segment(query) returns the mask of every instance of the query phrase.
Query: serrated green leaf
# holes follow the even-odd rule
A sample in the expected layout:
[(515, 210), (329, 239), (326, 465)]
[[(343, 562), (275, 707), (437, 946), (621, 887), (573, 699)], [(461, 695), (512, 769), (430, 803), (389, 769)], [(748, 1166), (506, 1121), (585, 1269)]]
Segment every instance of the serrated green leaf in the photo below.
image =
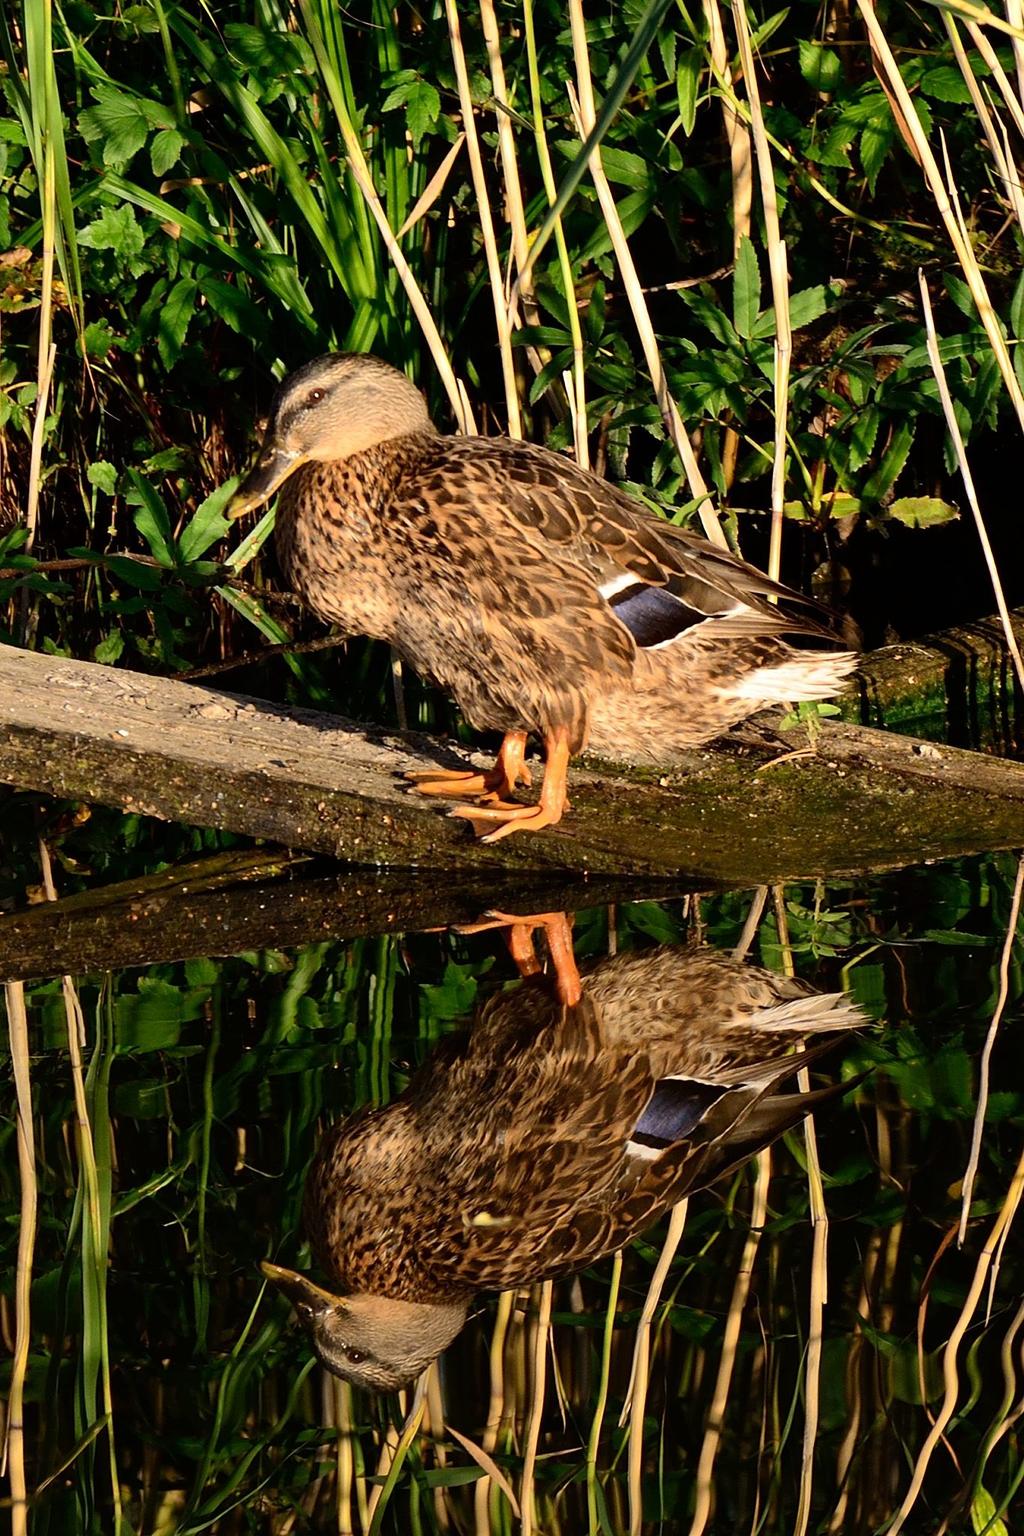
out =
[(88, 483), (109, 495), (116, 494), (117, 472), (113, 464), (107, 461), (99, 460), (88, 465), (86, 472)]
[(100, 215), (81, 230), (78, 236), (79, 244), (92, 249), (111, 251), (122, 265), (136, 277), (145, 269), (145, 263), (139, 260), (145, 245), (145, 235), (136, 218), (134, 210), (129, 204), (104, 209)]
[(888, 507), (886, 516), (911, 528), (922, 528), (936, 526), (958, 519), (959, 515), (957, 508), (937, 497), (922, 496), (924, 497), (904, 497), (896, 500)]
[(864, 498), (869, 501), (879, 501), (889, 492), (905, 466), (917, 428), (917, 420), (903, 419), (896, 426), (885, 450), (879, 467), (864, 487)]
[(179, 160), (186, 143), (184, 135), (175, 128), (166, 128), (156, 133), (151, 144), (150, 155), (153, 174), (158, 177), (163, 177)]
[(951, 103), (966, 104), (971, 101), (971, 94), (959, 68), (949, 65), (940, 65), (925, 71), (921, 78), (920, 89), (924, 94), (938, 100)]
[(164, 366), (169, 370), (179, 357), (195, 307), (197, 284), (193, 278), (181, 278), (173, 287), (159, 310), (157, 328), (157, 347)]
[(124, 652), (124, 634), (119, 630), (113, 630), (94, 647), (93, 658), (97, 663), (110, 665), (116, 662)]
[(861, 468), (872, 455), (881, 422), (881, 414), (877, 406), (872, 405), (865, 408), (858, 416), (850, 436), (849, 442), (848, 465), (851, 472)]
[(749, 339), (753, 334), (760, 308), (761, 284), (756, 251), (749, 237), (745, 233), (741, 238), (733, 276), (733, 319), (735, 328), (740, 338)]
[(894, 144), (895, 129), (890, 119), (868, 123), (862, 131), (859, 142), (859, 150), (861, 162), (870, 191), (874, 194), (879, 173)]

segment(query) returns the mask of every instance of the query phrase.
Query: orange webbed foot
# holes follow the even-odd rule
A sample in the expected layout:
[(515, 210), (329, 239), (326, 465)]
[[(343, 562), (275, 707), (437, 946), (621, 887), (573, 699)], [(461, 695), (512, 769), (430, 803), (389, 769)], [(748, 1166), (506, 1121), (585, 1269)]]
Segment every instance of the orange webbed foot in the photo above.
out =
[(492, 802), (457, 806), (449, 812), (449, 816), (470, 820), (475, 833), (482, 842), (493, 843), (517, 831), (535, 831), (555, 825), (560, 821), (568, 803), (566, 789), (569, 756), (568, 733), (563, 728), (546, 735), (547, 763), (539, 804), (531, 806), (503, 800), (497, 794)]
[(526, 732), (506, 733), (493, 768), (484, 773), (467, 770), (431, 770), (406, 773), (405, 777), (417, 793), (500, 804), (521, 784), (529, 786), (533, 777), (525, 763)]
[(531, 806), (503, 801), (456, 806), (448, 813), (450, 817), (460, 818), (469, 820), (477, 837), (483, 842), (492, 843), (517, 831), (536, 831), (557, 823), (561, 815), (553, 815), (541, 804)]

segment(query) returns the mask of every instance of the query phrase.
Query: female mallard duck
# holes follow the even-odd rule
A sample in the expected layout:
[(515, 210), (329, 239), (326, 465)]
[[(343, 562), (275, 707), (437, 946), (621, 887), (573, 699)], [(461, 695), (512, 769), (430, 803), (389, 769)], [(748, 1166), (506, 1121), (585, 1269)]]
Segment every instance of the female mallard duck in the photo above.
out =
[[(855, 660), (832, 632), (826, 611), (746, 564), (652, 514), (638, 501), (555, 453), (519, 440), (438, 435), (419, 391), (404, 375), (375, 357), (331, 353), (293, 373), (276, 395), (260, 454), (229, 506), (229, 516), (240, 517), (283, 487), (277, 515), (277, 547), (287, 580), (318, 614), (346, 629), (388, 641), (414, 668), (451, 692), (472, 727), (505, 733), (495, 767), (487, 774), (437, 772), (418, 776), (420, 792), (477, 799), (454, 810), (490, 842), (520, 828), (557, 824), (565, 808), (568, 759), (586, 746), (611, 759), (664, 765), (772, 702), (826, 698), (840, 689)], [(511, 802), (518, 783), (531, 781), (523, 757), (529, 732), (542, 735), (548, 759), (539, 805)]]
[(306, 1185), (305, 1222), (331, 1290), (271, 1263), (262, 1269), (289, 1296), (321, 1362), (334, 1373), (372, 1390), (395, 1390), (417, 1376), (455, 1337), (476, 1291), (506, 1289), (572, 1272), (629, 1243), (673, 1204), (730, 1171), (850, 1084), (807, 1092), (779, 1093), (780, 1085), (831, 1043), (788, 1054), (817, 1032), (849, 1030), (865, 1020), (843, 994), (825, 994), (709, 950), (661, 949), (607, 959), (584, 971), (582, 1000), (568, 1009), (539, 974), (483, 1003), (469, 1033), (441, 1041), (399, 1097), (384, 1108), (363, 1110), (332, 1128), (319, 1148)]

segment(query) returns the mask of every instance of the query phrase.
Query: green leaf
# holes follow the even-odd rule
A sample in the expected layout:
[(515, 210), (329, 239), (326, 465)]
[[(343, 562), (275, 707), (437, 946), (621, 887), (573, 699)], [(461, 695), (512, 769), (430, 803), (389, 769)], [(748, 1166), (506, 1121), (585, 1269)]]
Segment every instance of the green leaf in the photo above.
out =
[(101, 664), (113, 664), (119, 659), (123, 652), (125, 643), (123, 633), (119, 630), (113, 630), (96, 645), (93, 652), (94, 661)]
[(676, 73), (676, 89), (681, 125), (687, 138), (692, 134), (696, 118), (699, 87), (704, 65), (703, 51), (695, 46), (691, 46), (682, 54)]
[(861, 164), (868, 182), (869, 190), (874, 194), (879, 173), (894, 144), (895, 130), (890, 118), (880, 121), (867, 123), (861, 134), (859, 144)]
[(920, 82), (920, 90), (926, 95), (941, 101), (960, 104), (971, 103), (971, 94), (959, 68), (952, 65), (940, 65), (925, 71)]
[(102, 144), (103, 164), (121, 170), (145, 144), (149, 134), (154, 128), (174, 128), (174, 114), (161, 103), (129, 94), (110, 84), (99, 83), (90, 87), (96, 104), (80, 113), (79, 128), (87, 142)]
[(134, 468), (127, 471), (131, 487), (127, 497), (128, 503), (138, 508), (134, 518), (136, 528), (146, 542), (152, 554), (162, 565), (171, 566), (176, 563), (174, 550), (172, 546), (170, 521), (163, 501), (154, 488)]
[(193, 278), (181, 278), (173, 287), (159, 310), (157, 328), (157, 346), (163, 365), (169, 370), (179, 357), (195, 307), (197, 284)]
[(213, 544), (226, 536), (232, 525), (222, 512), (238, 483), (237, 476), (232, 478), (212, 492), (201, 504), (184, 529), (179, 540), (179, 550), (182, 561), (189, 562), (198, 559)]
[(116, 208), (107, 208), (81, 231), (78, 238), (81, 245), (94, 249), (111, 251), (122, 266), (136, 276), (145, 270), (145, 263), (138, 260), (145, 246), (145, 235), (135, 216), (134, 209), (128, 205), (122, 205)]
[(440, 96), (435, 87), (427, 81), (421, 81), (416, 91), (408, 98), (406, 120), (414, 147), (418, 147), (425, 134), (434, 128), (437, 123), (440, 112)]
[(748, 339), (752, 336), (759, 312), (761, 295), (761, 283), (756, 252), (749, 237), (745, 233), (741, 238), (733, 278), (733, 316), (735, 328), (740, 337)]
[(83, 334), (85, 354), (92, 360), (103, 361), (120, 339), (111, 329), (107, 321), (102, 319), (88, 323)]
[(857, 471), (867, 462), (873, 452), (881, 421), (881, 414), (877, 406), (871, 404), (859, 414), (850, 437), (850, 443), (847, 463), (850, 471)]
[[(791, 295), (789, 303), (790, 327), (796, 331), (818, 319), (828, 307), (829, 289), (823, 285), (817, 285)], [(752, 329), (752, 339), (764, 339), (774, 336), (776, 332), (775, 310), (773, 306), (761, 313)]]
[(107, 461), (101, 460), (94, 462), (87, 466), (86, 474), (89, 484), (109, 495), (116, 494), (117, 472), (113, 464)]
[(893, 486), (904, 467), (916, 434), (917, 420), (904, 419), (898, 423), (884, 452), (880, 465), (864, 487), (864, 499), (870, 501), (880, 501)]
[(146, 142), (150, 132), (150, 124), (141, 106), (135, 98), (111, 87), (99, 85), (91, 89), (97, 105), (82, 112), (79, 118), (79, 127), (83, 137), (88, 143), (101, 143), (103, 164), (122, 170)]
[(959, 518), (958, 508), (936, 497), (923, 496), (921, 497), (905, 497), (895, 500), (886, 511), (888, 517), (912, 528), (923, 528), (941, 525)]
[(388, 111), (404, 105), (406, 109), (406, 122), (416, 148), (424, 135), (436, 125), (440, 112), (440, 96), (435, 86), (405, 70), (402, 78), (389, 93), (382, 105), (381, 110)]
[(1019, 339), (1024, 331), (1024, 272), (1022, 272), (1015, 286), (1010, 309), (1010, 322), (1012, 334)]
[(830, 94), (837, 90), (843, 80), (843, 70), (839, 56), (833, 51), (812, 40), (800, 40), (799, 45), (799, 68), (804, 79), (815, 91)]
[(652, 181), (652, 168), (641, 156), (623, 149), (604, 146), (602, 150), (602, 164), (610, 181), (637, 189), (647, 189)]
[(175, 128), (167, 128), (156, 134), (151, 145), (150, 155), (153, 174), (158, 177), (164, 176), (169, 169), (178, 162), (186, 143), (184, 135)]
[(972, 1528), (976, 1536), (981, 1536), (982, 1531), (987, 1536), (1008, 1536), (1008, 1529), (1004, 1521), (997, 1516), (997, 1507), (991, 1495), (981, 1484), (971, 1502), (970, 1511)]

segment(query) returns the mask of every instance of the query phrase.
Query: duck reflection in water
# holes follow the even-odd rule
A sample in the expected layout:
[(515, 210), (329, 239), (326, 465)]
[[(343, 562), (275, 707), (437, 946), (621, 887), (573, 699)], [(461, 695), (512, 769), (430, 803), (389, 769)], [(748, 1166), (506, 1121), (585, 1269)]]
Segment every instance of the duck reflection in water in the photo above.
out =
[[(842, 994), (826, 994), (706, 948), (662, 948), (600, 960), (575, 979), (565, 918), (548, 921), (552, 952), (562, 955), (556, 980), (537, 973), (482, 1003), (469, 1030), (438, 1044), (400, 1097), (383, 1109), (365, 1109), (336, 1125), (326, 1136), (309, 1171), (304, 1216), (316, 1257), (331, 1289), (273, 1264), (263, 1270), (288, 1295), (324, 1367), (363, 1388), (387, 1392), (409, 1384), (443, 1351), (462, 1327), (476, 1292), (503, 1290), (565, 1275), (631, 1242), (682, 1197), (719, 1179), (849, 1085), (835, 1084), (809, 1092), (786, 1091), (786, 1082), (834, 1043), (817, 1037), (864, 1024), (862, 1013)], [(532, 969), (520, 932), (513, 951), (525, 971)]]

